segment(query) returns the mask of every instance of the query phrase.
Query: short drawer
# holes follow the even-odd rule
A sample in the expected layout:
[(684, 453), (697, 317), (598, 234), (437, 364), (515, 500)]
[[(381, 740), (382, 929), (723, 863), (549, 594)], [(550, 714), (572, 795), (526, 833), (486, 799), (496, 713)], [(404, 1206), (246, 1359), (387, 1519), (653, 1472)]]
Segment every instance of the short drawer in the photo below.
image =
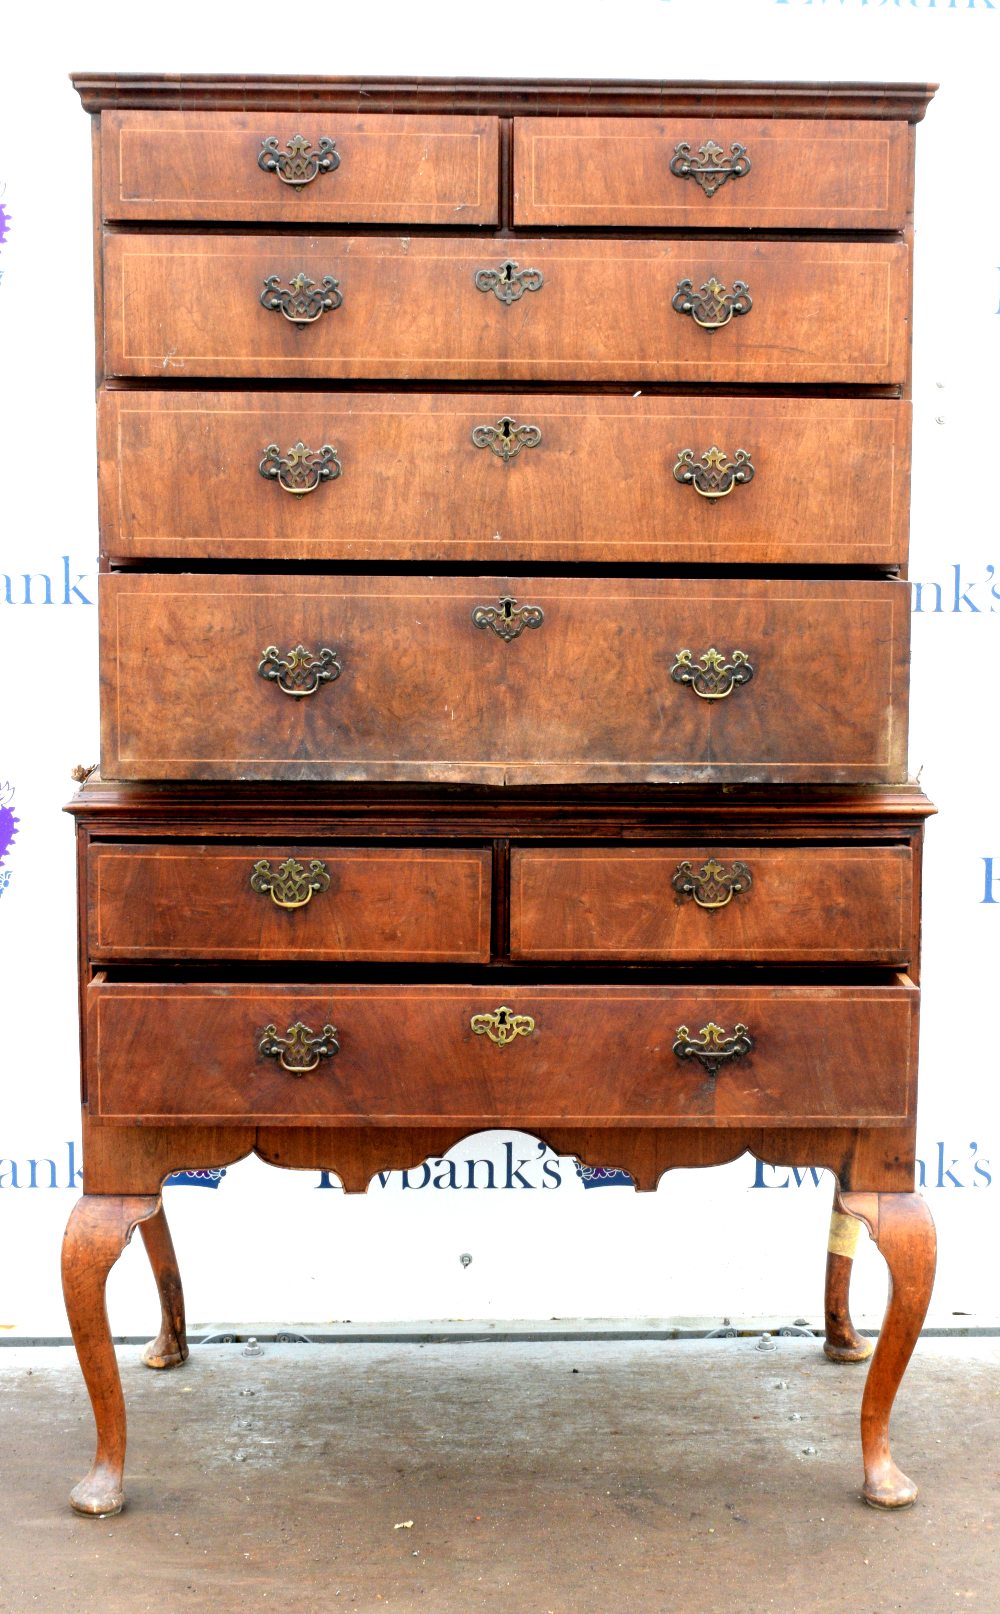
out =
[(913, 949), (915, 898), (911, 849), (900, 846), (698, 846), (668, 847), (519, 847), (511, 852), (510, 943), (512, 959), (742, 962), (907, 964)]
[(631, 118), (517, 118), (514, 127), (514, 222), (518, 226), (723, 228), (901, 230), (911, 212), (913, 131), (906, 122), (772, 119), (716, 119), (707, 117), (678, 120)]
[(723, 781), (901, 782), (905, 777), (909, 598), (906, 584), (895, 580), (830, 582), (605, 578), (253, 577), (120, 573), (101, 576), (103, 773), (107, 779), (392, 779), (495, 784)]
[(333, 960), (488, 962), (490, 955), (491, 852), (484, 848), (254, 846), (96, 843), (88, 852), (87, 873), (89, 952), (93, 961), (155, 958)]
[(101, 118), (102, 207), (104, 219), (283, 223), (389, 222), (457, 226), (496, 224), (498, 217), (498, 124), (495, 118), (323, 114), (319, 113), (105, 111)]
[(860, 986), (454, 986), (118, 983), (98, 978), (88, 987), (88, 1096), (100, 1117), (132, 1123), (399, 1125), (448, 1123), (538, 1128), (557, 1123), (630, 1126), (744, 1124), (818, 1125), (889, 1124), (909, 1118), (913, 1109), (918, 992), (905, 976), (888, 985)]
[(102, 548), (115, 557), (421, 560), (488, 560), (499, 550), (507, 561), (653, 562), (662, 564), (905, 565), (907, 550), (910, 404), (886, 399), (581, 397), (507, 393), (434, 395), (113, 391), (99, 395)]
[(124, 234), (108, 234), (104, 244), (106, 371), (114, 376), (204, 377), (590, 380), (901, 384), (908, 375), (910, 259), (905, 244), (881, 242), (530, 240), (356, 237)]

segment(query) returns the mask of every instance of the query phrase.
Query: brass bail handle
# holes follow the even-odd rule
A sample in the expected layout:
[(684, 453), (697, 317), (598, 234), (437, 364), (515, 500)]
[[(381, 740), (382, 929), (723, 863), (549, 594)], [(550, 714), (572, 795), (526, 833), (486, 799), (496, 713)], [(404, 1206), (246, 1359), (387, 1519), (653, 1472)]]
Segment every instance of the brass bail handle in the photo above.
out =
[(262, 1056), (276, 1059), (284, 1070), (293, 1076), (302, 1076), (316, 1069), (322, 1060), (334, 1057), (340, 1051), (336, 1028), (330, 1023), (325, 1024), (319, 1034), (315, 1034), (301, 1020), (288, 1027), (284, 1036), (278, 1035), (275, 1022), (266, 1026), (258, 1044), (258, 1051)]
[(691, 649), (684, 649), (677, 652), (670, 676), (675, 683), (688, 686), (702, 699), (712, 701), (722, 700), (730, 696), (734, 690), (748, 683), (755, 674), (747, 653), (741, 650), (733, 650), (730, 662), (714, 647), (702, 654), (696, 664)]
[(711, 139), (706, 139), (698, 149), (697, 155), (692, 155), (690, 142), (682, 141), (677, 145), (669, 166), (671, 174), (683, 180), (693, 179), (698, 184), (709, 199), (728, 181), (743, 178), (749, 173), (752, 165), (746, 146), (739, 142), (731, 143), (729, 157), (725, 156), (723, 148)]
[(266, 310), (277, 312), (298, 328), (315, 322), (326, 312), (339, 308), (344, 300), (337, 279), (331, 275), (325, 275), (319, 285), (301, 269), (285, 286), (278, 275), (266, 275), (259, 302)]
[(258, 166), (263, 172), (273, 172), (283, 184), (300, 191), (320, 175), (334, 171), (340, 166), (341, 158), (336, 149), (336, 142), (326, 137), (321, 138), (316, 149), (300, 134), (295, 134), (286, 144), (285, 152), (281, 151), (277, 135), (262, 138), (262, 148), (257, 158)]
[(698, 326), (710, 332), (723, 328), (735, 317), (748, 314), (753, 306), (747, 283), (741, 280), (734, 281), (731, 292), (712, 274), (696, 293), (692, 280), (686, 278), (681, 280), (671, 301), (672, 308), (680, 314), (690, 316)]
[(335, 450), (329, 443), (314, 451), (299, 440), (282, 455), (277, 442), (266, 445), (258, 466), (259, 474), (266, 480), (274, 481), (286, 492), (294, 496), (303, 496), (314, 491), (321, 483), (336, 479), (342, 474), (342, 466)]
[(287, 910), (296, 910), (308, 905), (314, 895), (328, 890), (331, 882), (326, 863), (317, 859), (310, 860), (308, 870), (294, 858), (288, 858), (274, 869), (268, 859), (255, 861), (250, 876), (250, 886), (253, 891), (268, 896), (277, 907)]
[(744, 1057), (752, 1051), (754, 1042), (745, 1023), (737, 1023), (732, 1034), (727, 1035), (723, 1028), (711, 1020), (694, 1038), (685, 1024), (677, 1028), (672, 1050), (680, 1061), (695, 1059), (702, 1065), (709, 1077), (714, 1077), (724, 1063)]
[(742, 861), (734, 861), (729, 871), (716, 858), (709, 858), (696, 873), (690, 861), (686, 860), (679, 864), (671, 882), (679, 902), (689, 898), (699, 907), (710, 910), (717, 910), (729, 905), (733, 898), (749, 891), (753, 884), (750, 868)]
[(284, 694), (296, 699), (314, 695), (322, 685), (336, 680), (343, 670), (336, 652), (325, 646), (315, 655), (300, 643), (280, 657), (277, 645), (266, 646), (257, 668), (258, 675), (266, 681), (274, 683)]
[(674, 479), (680, 484), (692, 486), (699, 495), (710, 500), (728, 496), (738, 486), (748, 484), (756, 473), (748, 450), (737, 448), (732, 462), (722, 449), (713, 445), (696, 461), (693, 449), (680, 450), (673, 472)]

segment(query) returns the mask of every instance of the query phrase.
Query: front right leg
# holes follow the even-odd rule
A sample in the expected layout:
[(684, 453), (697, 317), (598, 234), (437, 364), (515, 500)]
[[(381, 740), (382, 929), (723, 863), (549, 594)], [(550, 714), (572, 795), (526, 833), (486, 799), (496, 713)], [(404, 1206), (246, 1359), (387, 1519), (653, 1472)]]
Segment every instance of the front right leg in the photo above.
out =
[(125, 1405), (106, 1307), (105, 1288), (108, 1274), (129, 1241), (135, 1228), (160, 1210), (160, 1196), (123, 1196), (84, 1194), (71, 1213), (62, 1246), (63, 1291), (72, 1334), (94, 1413), (97, 1436), (96, 1454), (89, 1474), (71, 1491), (71, 1506), (81, 1514), (105, 1516), (119, 1513), (125, 1503), (122, 1486), (126, 1436)]

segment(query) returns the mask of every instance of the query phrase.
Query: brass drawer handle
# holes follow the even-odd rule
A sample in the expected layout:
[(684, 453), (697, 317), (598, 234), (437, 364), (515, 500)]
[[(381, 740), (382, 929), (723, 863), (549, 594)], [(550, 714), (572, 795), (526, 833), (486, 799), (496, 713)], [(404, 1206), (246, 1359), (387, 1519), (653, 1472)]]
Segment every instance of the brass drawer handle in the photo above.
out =
[(538, 426), (526, 424), (518, 425), (513, 417), (501, 416), (494, 426), (486, 424), (475, 427), (471, 434), (473, 444), (478, 448), (488, 448), (506, 464), (524, 448), (533, 448), (541, 442), (542, 434)]
[(282, 286), (278, 276), (265, 277), (260, 303), (267, 310), (280, 312), (285, 318), (298, 327), (314, 322), (326, 311), (338, 309), (343, 301), (338, 280), (330, 275), (324, 276), (319, 286), (303, 271), (301, 271), (289, 281), (288, 287)]
[(314, 894), (328, 890), (331, 882), (326, 865), (319, 859), (310, 860), (307, 871), (296, 859), (289, 858), (274, 869), (268, 859), (258, 860), (253, 866), (250, 878), (251, 890), (269, 896), (276, 906), (288, 910), (298, 909), (308, 904)]
[(707, 330), (714, 331), (728, 324), (733, 317), (747, 314), (753, 306), (747, 283), (740, 280), (735, 281), (731, 293), (713, 275), (701, 287), (697, 294), (690, 279), (682, 279), (672, 299), (672, 308), (679, 313), (691, 316), (698, 325)]
[(544, 611), (538, 606), (518, 606), (514, 596), (501, 596), (497, 605), (481, 605), (473, 608), (472, 621), (477, 628), (490, 629), (499, 637), (508, 643), (514, 640), (526, 629), (539, 629), (544, 622)]
[(698, 665), (694, 664), (692, 652), (687, 649), (677, 652), (674, 665), (671, 669), (671, 678), (677, 683), (690, 686), (701, 699), (718, 700), (728, 697), (734, 689), (747, 683), (753, 678), (754, 672), (746, 652), (739, 650), (733, 651), (730, 663), (715, 649), (710, 647), (699, 659)]
[(476, 1036), (485, 1036), (496, 1045), (502, 1048), (508, 1046), (519, 1036), (530, 1036), (535, 1030), (535, 1019), (529, 1015), (515, 1014), (508, 1006), (501, 1006), (496, 1011), (477, 1014), (470, 1019), (470, 1028)]
[(300, 1020), (289, 1027), (284, 1037), (278, 1035), (276, 1025), (272, 1023), (266, 1026), (257, 1049), (261, 1055), (277, 1059), (282, 1068), (292, 1075), (301, 1076), (317, 1068), (321, 1059), (334, 1057), (339, 1051), (336, 1028), (328, 1022), (317, 1036)]
[(281, 658), (275, 645), (265, 647), (257, 671), (263, 679), (274, 682), (282, 692), (296, 699), (314, 694), (322, 684), (336, 680), (343, 670), (336, 654), (332, 649), (322, 647), (317, 657), (300, 644), (289, 650), (285, 658)]
[(495, 269), (478, 269), (475, 274), (475, 286), (483, 293), (493, 292), (497, 298), (507, 306), (520, 299), (525, 293), (538, 291), (544, 283), (543, 272), (533, 268), (519, 269), (517, 261), (506, 259)]
[(737, 449), (732, 463), (723, 450), (713, 445), (703, 453), (700, 460), (695, 461), (693, 449), (681, 450), (673, 470), (673, 476), (678, 483), (692, 485), (698, 494), (709, 499), (723, 498), (732, 492), (735, 486), (749, 483), (756, 473), (749, 452), (741, 448)]
[(316, 179), (320, 174), (330, 172), (339, 167), (341, 159), (335, 148), (335, 141), (325, 137), (320, 139), (317, 149), (313, 152), (311, 143), (300, 134), (296, 134), (287, 142), (286, 153), (280, 152), (277, 136), (262, 138), (262, 149), (257, 158), (259, 169), (275, 173), (281, 182), (297, 190)]
[(699, 1033), (697, 1038), (692, 1038), (687, 1026), (678, 1026), (672, 1050), (679, 1060), (695, 1058), (702, 1064), (708, 1075), (714, 1077), (724, 1062), (743, 1057), (753, 1049), (754, 1043), (746, 1025), (738, 1022), (732, 1035), (727, 1036), (722, 1027), (710, 1021)]
[(746, 864), (736, 861), (728, 872), (716, 859), (709, 859), (695, 875), (690, 861), (681, 861), (673, 877), (672, 885), (680, 898), (691, 897), (699, 907), (713, 910), (727, 906), (734, 896), (749, 891), (753, 883), (750, 871)]
[(730, 147), (730, 157), (726, 159), (722, 148), (709, 138), (699, 147), (697, 156), (692, 156), (690, 142), (682, 141), (677, 145), (669, 166), (672, 174), (681, 179), (695, 179), (709, 199), (729, 179), (735, 180), (743, 177), (750, 171), (752, 164), (746, 148), (741, 142), (733, 142)]
[(265, 447), (258, 469), (264, 479), (276, 481), (283, 490), (297, 496), (305, 495), (315, 490), (321, 483), (338, 478), (342, 473), (342, 466), (333, 447), (327, 443), (317, 450), (310, 449), (299, 440), (282, 457), (277, 443), (271, 443)]

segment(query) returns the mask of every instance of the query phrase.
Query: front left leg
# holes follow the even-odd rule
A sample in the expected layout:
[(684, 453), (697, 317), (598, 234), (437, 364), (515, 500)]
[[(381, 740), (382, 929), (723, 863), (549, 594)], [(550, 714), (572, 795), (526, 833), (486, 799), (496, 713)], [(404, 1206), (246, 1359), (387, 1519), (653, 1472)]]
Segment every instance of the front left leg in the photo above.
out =
[(186, 1339), (184, 1297), (178, 1265), (162, 1202), (155, 1214), (140, 1222), (139, 1229), (156, 1283), (161, 1309), (161, 1322), (158, 1337), (146, 1346), (142, 1359), (146, 1366), (155, 1369), (166, 1369), (182, 1364), (190, 1354)]
[(863, 1220), (889, 1267), (889, 1291), (887, 1309), (866, 1382), (861, 1411), (861, 1430), (865, 1480), (863, 1491), (865, 1501), (875, 1507), (890, 1509), (908, 1506), (916, 1499), (917, 1487), (895, 1466), (889, 1444), (889, 1420), (896, 1393), (924, 1322), (932, 1290), (936, 1261), (936, 1237), (932, 1216), (923, 1198), (915, 1193), (850, 1193), (842, 1195), (844, 1211)]
[(70, 1504), (81, 1514), (105, 1516), (120, 1512), (124, 1503), (122, 1486), (126, 1435), (125, 1405), (106, 1307), (105, 1288), (108, 1274), (129, 1241), (134, 1228), (159, 1210), (160, 1196), (123, 1196), (84, 1194), (71, 1214), (62, 1246), (63, 1289), (70, 1326), (95, 1417), (97, 1437), (96, 1455), (89, 1474), (71, 1491)]

